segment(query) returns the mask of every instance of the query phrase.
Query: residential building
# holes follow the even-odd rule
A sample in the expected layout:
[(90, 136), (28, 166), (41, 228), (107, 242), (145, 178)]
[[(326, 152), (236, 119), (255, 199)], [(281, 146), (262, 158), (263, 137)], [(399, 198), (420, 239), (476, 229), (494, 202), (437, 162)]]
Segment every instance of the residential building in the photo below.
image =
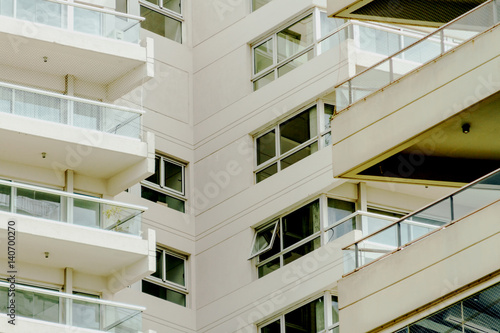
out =
[[(11, 0), (0, 3), (0, 35), (3, 45), (0, 55), (0, 135), (4, 142), (0, 159), (0, 226), (1, 233), (0, 312), (7, 314), (0, 322), (0, 332), (147, 332), (151, 333), (400, 332), (496, 332), (500, 330), (497, 224), (498, 196), (498, 154), (496, 108), (500, 89), (499, 0), (402, 3), (403, 2), (334, 0), (166, 0), (108, 1)], [(10, 321), (11, 301), (15, 303), (15, 326)]]

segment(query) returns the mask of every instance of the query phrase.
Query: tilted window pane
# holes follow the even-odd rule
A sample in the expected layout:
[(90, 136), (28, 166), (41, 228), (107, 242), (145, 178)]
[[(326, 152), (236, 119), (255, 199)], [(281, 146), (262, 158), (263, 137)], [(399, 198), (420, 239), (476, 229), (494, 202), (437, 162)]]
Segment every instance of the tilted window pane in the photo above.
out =
[(355, 203), (347, 201), (330, 198), (328, 198), (328, 225), (332, 225), (351, 214), (355, 211)]
[(163, 279), (163, 251), (159, 250), (157, 250), (156, 253), (156, 271), (153, 273), (151, 275), (158, 278)]
[[(285, 315), (285, 324), (287, 328), (290, 327), (291, 328), (290, 332), (305, 332), (312, 333), (319, 332), (324, 330), (324, 305), (323, 298), (320, 298), (286, 314)], [(287, 333), (289, 332), (288, 328)]]
[(312, 138), (312, 137), (317, 136), (317, 118), (316, 106), (314, 106), (296, 116), (280, 124), (280, 152), (282, 154), (296, 147)]
[(320, 230), (320, 223), (319, 200), (315, 200), (315, 201), (287, 215), (282, 218), (283, 228), (283, 233), (284, 249), (311, 235)]
[(155, 184), (160, 185), (160, 166), (161, 158), (157, 156), (155, 158), (155, 173), (147, 178), (146, 180)]
[(183, 170), (182, 166), (172, 163), (168, 161), (165, 161), (164, 164), (165, 177), (164, 182), (165, 180), (165, 186), (169, 188), (182, 193), (184, 192), (183, 185)]
[(256, 182), (258, 183), (271, 176), (277, 173), (277, 165), (276, 163), (256, 173)]
[(177, 284), (185, 287), (185, 270), (184, 263), (185, 265), (185, 260), (181, 258), (167, 254), (165, 254), (166, 266), (165, 276), (166, 280)]
[(254, 74), (256, 74), (272, 65), (273, 65), (273, 40), (269, 39), (263, 43), (258, 46), (254, 48)]
[[(277, 228), (279, 229), (277, 230), (276, 235), (271, 248), (267, 251), (259, 255), (259, 262), (261, 262), (277, 254), (281, 251), (281, 238), (279, 230), (280, 227), (278, 222)], [(279, 260), (278, 263), (279, 265)]]
[(256, 232), (255, 238), (252, 249), (251, 254), (251, 258), (271, 248), (273, 244), (275, 238), (276, 230), (278, 225), (277, 220), (266, 227)]
[(256, 139), (257, 149), (257, 164), (259, 165), (276, 156), (276, 147), (275, 134), (275, 130), (273, 130)]
[(177, 13), (181, 14), (181, 0), (163, 0), (163, 7), (173, 11)]
[(281, 161), (281, 170), (283, 170), (289, 166), (297, 162), (310, 155), (318, 150), (318, 144), (319, 143), (315, 142), (311, 144), (292, 154), (285, 158)]
[(278, 61), (281, 61), (303, 50), (314, 42), (313, 30), (313, 23), (312, 14), (299, 21), (277, 33), (278, 41)]
[(282, 76), (312, 59), (314, 56), (314, 50), (311, 49), (311, 50), (297, 58), (293, 60), (278, 68), (278, 77)]

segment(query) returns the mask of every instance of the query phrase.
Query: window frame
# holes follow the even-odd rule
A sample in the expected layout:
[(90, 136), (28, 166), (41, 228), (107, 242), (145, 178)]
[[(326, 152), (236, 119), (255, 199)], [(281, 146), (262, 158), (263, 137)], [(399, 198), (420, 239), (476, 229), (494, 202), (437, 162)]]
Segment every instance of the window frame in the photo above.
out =
[[(142, 6), (147, 8), (160, 14), (176, 21), (180, 22), (181, 26), (181, 40), (179, 41), (174, 40), (165, 36), (161, 36), (178, 43), (183, 44), (185, 43), (184, 24), (185, 22), (183, 13), (184, 9), (184, 0), (180, 0), (180, 14), (170, 9), (163, 7), (163, 0), (158, 0), (158, 2), (161, 2), (161, 5), (157, 5), (153, 3), (146, 0), (139, 0), (139, 7)], [(149, 31), (151, 30), (146, 29), (141, 27), (141, 28)], [(150, 31), (154, 34), (156, 32)]]
[[(273, 233), (274, 242), (279, 241), (280, 243), (280, 251), (277, 253), (261, 261), (259, 256), (267, 252), (272, 248), (272, 244), (264, 249), (254, 256), (250, 255), (249, 260), (254, 260), (258, 272), (259, 268), (280, 257), (280, 268), (284, 267), (284, 255), (289, 252), (294, 250), (299, 247), (320, 237), (320, 248), (329, 242), (327, 235), (329, 230), (342, 223), (350, 217), (356, 214), (356, 208), (357, 202), (353, 199), (330, 196), (330, 195), (323, 194), (311, 200), (296, 206), (284, 213), (274, 218), (270, 219), (265, 223), (254, 229), (254, 235), (250, 251), (251, 254), (258, 233), (258, 232), (267, 228), (275, 222), (277, 225)], [(285, 248), (283, 242), (283, 226), (282, 219), (287, 216), (308, 205), (318, 200), (319, 212), (319, 230), (291, 245)], [(354, 203), (354, 212), (330, 225), (328, 225), (328, 199), (335, 199)], [(276, 235), (282, 235), (277, 241)], [(258, 278), (264, 277), (264, 275)]]
[[(266, 130), (260, 132), (253, 137), (254, 145), (254, 180), (257, 184), (257, 174), (261, 171), (277, 163), (277, 169), (276, 174), (282, 171), (281, 165), (281, 161), (312, 144), (316, 142), (318, 143), (318, 151), (330, 145), (332, 142), (326, 142), (326, 138), (330, 134), (331, 130), (330, 122), (326, 125), (324, 120), (325, 110), (325, 105), (329, 105), (333, 107), (333, 112), (335, 114), (336, 106), (321, 99), (312, 103), (311, 103), (295, 112), (291, 115), (281, 120), (271, 127), (266, 128)], [(316, 107), (316, 117), (317, 135), (284, 153), (280, 153), (280, 125), (307, 111), (313, 107)], [(257, 141), (262, 137), (275, 130), (275, 156), (260, 164), (258, 164), (258, 158)]]
[[(254, 91), (261, 89), (256, 87), (256, 82), (269, 74), (274, 73), (274, 77), (272, 81), (276, 80), (280, 77), (286, 75), (288, 71), (280, 76), (278, 70), (293, 61), (307, 53), (313, 51), (312, 59), (316, 57), (322, 53), (321, 47), (321, 43), (339, 31), (349, 26), (351, 24), (347, 21), (338, 27), (321, 36), (321, 13), (327, 11), (317, 7), (313, 7), (292, 20), (281, 26), (271, 34), (264, 37), (255, 42), (250, 44), (251, 48), (251, 61), (252, 65), (251, 74), (251, 80)], [(312, 19), (313, 39), (312, 43), (300, 51), (278, 62), (278, 34), (309, 16), (310, 14)], [(273, 49), (273, 64), (256, 73), (255, 62), (255, 50), (260, 46), (268, 41), (272, 41)]]
[[(143, 280), (169, 290), (179, 293), (183, 294), (185, 297), (185, 307), (187, 308), (189, 303), (188, 301), (189, 289), (188, 284), (189, 278), (187, 266), (188, 262), (188, 256), (172, 251), (160, 246), (157, 246), (155, 252), (161, 251), (162, 255), (162, 267), (163, 267), (161, 279), (152, 275), (152, 274), (144, 278)], [(166, 278), (166, 254), (176, 258), (183, 260), (184, 276), (184, 286), (168, 280)], [(164, 299), (166, 301), (179, 305), (177, 303)], [(147, 294), (149, 293), (144, 292), (141, 287), (142, 292)], [(150, 296), (157, 297), (152, 295)]]
[(317, 333), (327, 333), (336, 328), (339, 327), (339, 322), (333, 322), (333, 318), (331, 309), (333, 301), (331, 300), (335, 297), (338, 303), (338, 296), (333, 294), (329, 290), (321, 294), (317, 294), (312, 297), (310, 297), (305, 300), (298, 303), (282, 312), (278, 315), (271, 318), (261, 323), (257, 323), (257, 332), (262, 333), (262, 329), (266, 326), (280, 319), (280, 333), (286, 333), (286, 327), (285, 316), (290, 313), (317, 300), (322, 299), (323, 307), (324, 329)]
[[(152, 175), (156, 174), (156, 159), (159, 158), (160, 160), (160, 173), (159, 178), (161, 183), (159, 184), (154, 183), (145, 179), (139, 184), (149, 189), (174, 198), (183, 201), (185, 206), (187, 201), (186, 190), (186, 170), (187, 164), (178, 161), (158, 153), (155, 153), (155, 173)], [(165, 161), (176, 165), (181, 167), (182, 171), (182, 191), (178, 191), (169, 187), (165, 185)]]

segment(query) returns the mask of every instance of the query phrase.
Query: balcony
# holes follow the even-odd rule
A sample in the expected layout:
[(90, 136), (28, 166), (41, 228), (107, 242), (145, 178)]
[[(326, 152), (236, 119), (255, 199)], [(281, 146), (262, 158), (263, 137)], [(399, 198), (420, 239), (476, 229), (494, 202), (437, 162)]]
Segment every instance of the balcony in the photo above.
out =
[[(121, 288), (109, 284), (115, 277), (116, 272), (127, 272), (122, 279), (129, 285), (154, 271), (155, 245), (155, 236), (153, 231), (148, 231), (148, 239), (141, 238), (141, 214), (147, 208), (97, 198), (8, 181), (0, 180), (0, 215), (3, 221), (15, 220), (19, 237), (17, 259), (21, 267), (25, 264), (41, 265), (57, 269), (69, 267), (80, 273), (101, 276), (109, 283), (104, 287), (111, 290)], [(7, 223), (3, 223), (0, 229), (0, 237), (6, 240), (7, 230)], [(0, 257), (0, 262), (8, 260), (5, 252)]]
[[(51, 177), (57, 176), (53, 183), (63, 183), (65, 170), (69, 169), (75, 172), (75, 187), (90, 192), (96, 192), (94, 188), (85, 189), (85, 177), (99, 178), (103, 189), (97, 192), (113, 195), (144, 179), (151, 174), (153, 159), (149, 160), (148, 153), (154, 150), (154, 141), (149, 134), (143, 136), (141, 123), (143, 111), (118, 106), (4, 83), (0, 83), (0, 139), (11, 144), (1, 147), (3, 163), (2, 176), (11, 178), (24, 179), (25, 175), (19, 172), (19, 165), (37, 165)], [(19, 147), (23, 147), (23, 153), (19, 154)]]
[(344, 265), (345, 273), (348, 274), (405, 248), (435, 233), (448, 227), (452, 224), (479, 209), (500, 200), (500, 169), (466, 186), (452, 194), (433, 203), (388, 225), (352, 244), (343, 248), (344, 254)]
[(500, 37), (499, 24), (500, 1), (490, 0), (466, 14), (447, 24), (426, 37), (414, 43), (340, 84), (336, 88), (337, 111), (332, 120), (333, 171), (335, 177), (369, 180), (379, 180), (430, 185), (461, 186), (470, 182), (500, 166), (499, 148), (496, 144), (495, 135), (500, 129), (500, 118), (494, 110), (500, 105), (500, 76), (498, 72), (500, 48), (496, 42)]
[[(354, 243), (343, 248), (345, 274), (338, 284), (339, 295), (340, 323), (341, 330), (354, 333), (377, 331), (398, 332), (400, 328), (423, 317), (427, 314), (443, 308), (463, 298), (461, 291), (469, 292), (473, 288), (477, 288), (478, 283), (498, 277), (498, 263), (495, 256), (500, 250), (500, 226), (498, 222), (500, 211), (500, 169), (451, 194), (411, 214), (367, 237), (361, 238)], [(359, 313), (372, 313), (359, 322)], [(446, 330), (438, 326), (437, 331)], [(454, 297), (455, 301), (449, 301)]]
[[(15, 289), (15, 296), (16, 326), (20, 331), (29, 332), (38, 332), (45, 331), (42, 327), (51, 332), (68, 332), (68, 325), (72, 332), (142, 332), (142, 313), (146, 308), (93, 298), (16, 284)], [(0, 282), (0, 298), (2, 302), (0, 306), (0, 313), (5, 314), (1, 317), (9, 318), (6, 314), (10, 312), (8, 292), (10, 283)], [(0, 330), (8, 332), (7, 320), (2, 320)]]
[[(5, 47), (1, 50), (2, 57), (3, 73), (1, 79), (11, 81), (19, 80), (19, 68), (45, 75), (44, 82), (57, 75), (63, 80), (65, 75), (70, 74), (82, 81), (102, 86), (102, 91), (106, 93), (105, 100), (113, 101), (149, 79), (153, 76), (153, 47), (151, 39), (146, 40), (141, 47), (139, 38), (140, 30), (140, 22), (143, 18), (72, 2), (41, 0), (5, 0), (0, 9), (0, 41)], [(9, 77), (9, 70), (17, 69), (17, 77)], [(86, 95), (82, 90), (79, 95)]]
[(375, 21), (391, 23), (415, 25), (437, 27), (454, 19), (484, 2), (486, 0), (474, 0), (470, 1), (460, 0), (446, 1), (430, 0), (414, 0), (407, 2), (380, 0), (328, 0), (327, 6), (328, 10), (328, 16), (343, 18)]

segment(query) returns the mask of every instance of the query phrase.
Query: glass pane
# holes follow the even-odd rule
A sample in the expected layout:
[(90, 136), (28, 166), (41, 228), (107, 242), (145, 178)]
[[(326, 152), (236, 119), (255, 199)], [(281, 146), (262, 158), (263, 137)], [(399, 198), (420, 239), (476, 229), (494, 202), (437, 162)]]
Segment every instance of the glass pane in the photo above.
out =
[(0, 15), (4, 16), (13, 17), (14, 13), (14, 1), (12, 0), (0, 0)]
[(57, 221), (60, 221), (61, 198), (57, 195), (25, 189), (17, 188), (16, 207), (16, 213), (31, 216), (49, 219)]
[(297, 162), (310, 155), (318, 150), (318, 144), (319, 143), (315, 142), (298, 151), (281, 160), (281, 170), (283, 170), (288, 167)]
[(165, 278), (167, 280), (185, 287), (185, 260), (181, 258), (167, 254), (165, 254), (166, 266)]
[(318, 237), (314, 239), (288, 252), (283, 255), (284, 265), (286, 265), (296, 260), (318, 248), (321, 246), (321, 242), (320, 237)]
[(182, 193), (184, 192), (183, 183), (183, 167), (177, 164), (172, 163), (168, 161), (164, 161), (165, 177), (164, 182), (165, 180), (165, 186), (178, 192)]
[(16, 311), (20, 316), (52, 322), (59, 323), (59, 297), (51, 296), (40, 294), (36, 294), (32, 292), (17, 289), (16, 294)]
[(259, 267), (258, 268), (258, 272), (259, 278), (260, 278), (280, 268), (280, 258), (277, 258)]
[(0, 185), (0, 211), (10, 211), (11, 193), (11, 187), (9, 186), (4, 185)]
[(73, 102), (74, 111), (73, 112), (73, 126), (90, 129), (97, 130), (102, 130), (101, 111), (101, 107), (92, 104), (77, 102)]
[[(440, 44), (429, 39), (427, 39), (418, 43), (411, 47), (407, 50), (401, 53), (403, 59), (415, 62), (419, 64), (425, 63), (437, 57), (441, 54), (441, 48)], [(405, 46), (411, 44), (417, 40), (414, 38), (405, 37)], [(411, 69), (409, 69), (405, 72), (407, 72)]]
[(260, 333), (279, 333), (281, 332), (281, 328), (280, 320), (277, 320), (265, 326), (260, 329)]
[(397, 229), (396, 225), (394, 225), (370, 237), (359, 243), (359, 261), (360, 265), (364, 265), (378, 258), (387, 253), (391, 252), (396, 249), (398, 241), (397, 238)]
[(255, 91), (263, 87), (269, 83), (273, 81), (274, 81), (275, 77), (274, 71), (271, 71), (270, 73), (266, 75), (255, 81), (254, 82), (254, 91)]
[[(328, 226), (331, 225), (353, 213), (354, 213), (355, 209), (355, 203), (338, 199), (328, 198)], [(355, 219), (353, 216), (352, 221), (355, 227)]]
[(166, 292), (166, 300), (182, 306), (186, 306), (186, 295), (175, 291), (173, 290), (167, 289)]
[(328, 230), (326, 235), (327, 239), (327, 242), (330, 242), (356, 229), (356, 223), (355, 218), (346, 221)]
[(15, 96), (14, 113), (18, 115), (33, 118), (54, 122), (61, 122), (63, 118), (62, 110), (66, 110), (66, 100), (61, 99), (40, 94), (16, 90)]
[(141, 190), (141, 197), (156, 203), (162, 204), (168, 207), (183, 213), (185, 212), (185, 201), (167, 195), (163, 193), (149, 188), (142, 185)]
[(145, 20), (141, 22), (141, 27), (152, 32), (180, 43), (182, 42), (182, 24), (181, 22), (145, 7), (141, 5), (140, 10), (141, 16), (145, 18)]
[(344, 24), (345, 20), (344, 19), (334, 18), (328, 17), (326, 12), (320, 12), (321, 30), (320, 34), (320, 38), (324, 37), (325, 36), (330, 32), (338, 28)]
[(300, 66), (310, 60), (314, 57), (314, 50), (311, 50), (306, 53), (295, 59), (278, 68), (278, 77), (280, 77), (284, 75), (294, 69)]
[(322, 131), (324, 131), (330, 129), (330, 125), (331, 119), (335, 111), (335, 106), (330, 104), (326, 104), (325, 102), (324, 106), (323, 123), (323, 127)]
[(99, 304), (92, 303), (84, 301), (77, 300), (73, 300), (72, 303), (73, 316), (73, 320), (72, 325), (79, 327), (98, 330), (100, 327), (100, 308)]
[(320, 231), (320, 223), (319, 200), (315, 200), (315, 201), (304, 206), (287, 215), (282, 218), (283, 228), (283, 243), (284, 249), (319, 231)]
[(12, 94), (13, 90), (8, 88), (0, 87), (0, 112), (11, 113), (12, 111), (12, 101), (13, 97)]
[(156, 250), (156, 271), (153, 273), (151, 275), (158, 278), (163, 280), (163, 251), (161, 250)]
[(73, 199), (74, 204), (73, 211), (73, 223), (79, 225), (91, 227), (100, 227), (100, 218), (99, 220), (100, 212), (100, 204), (96, 202), (86, 200), (78, 199)]
[(264, 250), (269, 249), (272, 245), (274, 240), (277, 227), (277, 220), (266, 227), (256, 232), (256, 234), (251, 254), (252, 257), (258, 254)]
[(448, 198), (444, 200), (427, 208), (424, 210), (410, 217), (409, 220), (414, 221), (420, 222), (428, 224), (437, 226), (441, 226), (447, 223), (451, 222), (451, 206), (450, 199)]
[(453, 206), (454, 218), (455, 220), (461, 218), (466, 215), (499, 199), (500, 199), (500, 187), (495, 184), (488, 184), (478, 183), (472, 186), (471, 186), (465, 190), (453, 195)]
[(315, 105), (307, 110), (304, 111), (298, 115), (280, 124), (280, 152), (282, 154), (294, 148), (307, 141), (318, 134), (317, 127), (317, 109)]
[(256, 139), (257, 149), (257, 166), (276, 156), (276, 147), (275, 134), (275, 130), (273, 130)]
[(324, 41), (320, 42), (319, 47), (320, 52), (319, 53), (321, 54), (327, 51), (336, 47), (338, 48), (340, 44), (347, 40), (348, 38), (348, 31), (349, 27), (347, 27), (337, 32), (326, 39)]
[(166, 288), (150, 282), (143, 280), (142, 281), (142, 292), (146, 293), (153, 296), (166, 300), (167, 296), (166, 295), (167, 290)]
[(332, 144), (331, 133), (329, 132), (325, 134), (322, 137), (323, 147), (325, 147)]
[(336, 296), (332, 296), (332, 319), (333, 317), (332, 323), (334, 324), (339, 322), (339, 310), (338, 297)]
[(464, 320), (466, 323), (465, 328), (473, 329), (474, 327), (477, 331), (492, 332), (496, 332), (500, 331), (500, 283), (494, 286), (480, 292), (463, 301)]
[(181, 0), (163, 0), (163, 7), (167, 9), (171, 10), (177, 13), (181, 14)]
[(254, 11), (258, 9), (268, 3), (272, 1), (273, 0), (252, 0), (252, 10)]
[[(259, 255), (258, 260), (259, 258), (259, 263), (264, 261), (269, 258), (277, 254), (281, 251), (281, 236), (279, 230), (280, 226), (278, 221), (277, 231), (271, 249)], [(279, 260), (278, 263), (279, 265)]]
[(159, 0), (145, 0), (155, 5), (159, 6)]
[(317, 332), (324, 330), (324, 305), (323, 298), (320, 298), (284, 315), (285, 321), (286, 331), (287, 333), (291, 332), (295, 333), (304, 332), (312, 333)]
[(254, 75), (265, 69), (273, 65), (273, 40), (269, 39), (258, 46), (254, 48)]
[(103, 35), (102, 31), (103, 31), (102, 25), (103, 13), (78, 7), (74, 7), (74, 30), (80, 32), (99, 36)]
[(155, 184), (160, 185), (160, 168), (161, 158), (157, 156), (155, 158), (155, 173), (147, 178), (146, 180)]
[(122, 333), (129, 332), (140, 332), (142, 328), (142, 318), (141, 311), (134, 310), (113, 306), (105, 305), (101, 307), (105, 309), (104, 310), (102, 316), (103, 326), (106, 330), (106, 332)]
[(359, 26), (359, 35), (360, 41), (359, 41), (361, 50), (376, 53), (387, 56), (391, 55), (401, 49), (400, 40), (400, 35), (393, 33), (363, 26)]
[(271, 176), (277, 173), (277, 165), (276, 163), (256, 173), (256, 182), (258, 183)]
[(281, 61), (303, 50), (308, 46), (312, 44), (314, 39), (313, 32), (313, 23), (312, 14), (292, 25), (281, 31), (277, 33), (278, 43), (278, 61)]

